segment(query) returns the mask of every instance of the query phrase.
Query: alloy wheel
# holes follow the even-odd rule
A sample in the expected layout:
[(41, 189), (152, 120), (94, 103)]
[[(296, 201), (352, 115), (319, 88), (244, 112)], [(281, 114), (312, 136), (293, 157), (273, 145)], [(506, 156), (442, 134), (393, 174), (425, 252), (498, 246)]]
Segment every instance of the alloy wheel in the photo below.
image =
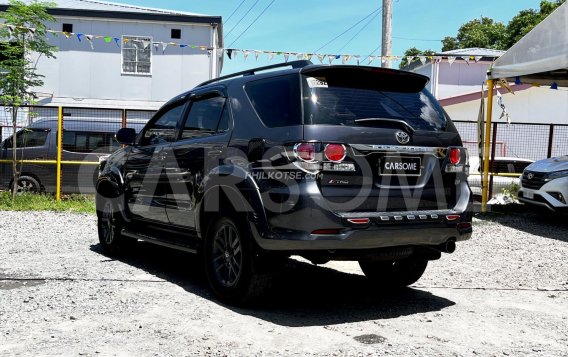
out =
[(214, 237), (212, 251), (212, 262), (214, 275), (217, 281), (226, 287), (230, 287), (236, 284), (241, 276), (243, 259), (241, 241), (238, 231), (233, 225), (227, 224), (223, 224), (217, 231)]

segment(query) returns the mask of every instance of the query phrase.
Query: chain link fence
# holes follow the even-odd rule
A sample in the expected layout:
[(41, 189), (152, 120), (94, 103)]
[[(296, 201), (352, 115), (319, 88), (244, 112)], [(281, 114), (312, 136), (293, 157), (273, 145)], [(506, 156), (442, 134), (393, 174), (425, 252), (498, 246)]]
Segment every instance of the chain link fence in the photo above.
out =
[[(492, 133), (491, 146), (494, 147), (496, 157), (503, 156), (521, 158), (533, 160), (539, 160), (545, 158), (564, 155), (568, 155), (568, 125), (562, 124), (502, 123), (493, 123), (492, 128)], [(475, 157), (479, 156), (477, 122), (453, 121), (460, 134), (465, 147), (467, 147), (471, 157)]]

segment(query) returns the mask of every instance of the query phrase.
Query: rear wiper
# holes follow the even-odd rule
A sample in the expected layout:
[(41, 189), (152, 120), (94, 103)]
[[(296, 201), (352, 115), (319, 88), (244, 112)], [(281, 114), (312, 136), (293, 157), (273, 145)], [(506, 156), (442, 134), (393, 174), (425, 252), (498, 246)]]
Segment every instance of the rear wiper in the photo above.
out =
[(357, 119), (353, 121), (357, 124), (361, 124), (372, 123), (382, 122), (393, 125), (401, 127), (408, 130), (409, 131), (414, 133), (415, 129), (405, 121), (401, 120), (386, 118), (363, 118), (361, 119)]

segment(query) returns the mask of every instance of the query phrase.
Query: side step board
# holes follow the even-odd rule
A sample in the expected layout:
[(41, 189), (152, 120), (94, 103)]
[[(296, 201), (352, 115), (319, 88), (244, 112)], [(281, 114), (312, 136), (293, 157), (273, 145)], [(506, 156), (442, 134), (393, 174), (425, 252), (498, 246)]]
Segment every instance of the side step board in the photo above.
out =
[(197, 249), (178, 244), (156, 239), (156, 238), (146, 235), (129, 231), (122, 229), (121, 234), (127, 237), (141, 240), (150, 243), (162, 246), (195, 254), (197, 253)]

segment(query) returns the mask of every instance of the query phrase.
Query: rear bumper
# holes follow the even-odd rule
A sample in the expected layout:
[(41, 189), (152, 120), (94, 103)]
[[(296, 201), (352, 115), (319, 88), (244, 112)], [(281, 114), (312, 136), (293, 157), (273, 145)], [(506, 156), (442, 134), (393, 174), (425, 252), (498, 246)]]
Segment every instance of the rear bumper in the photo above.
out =
[(419, 225), (412, 227), (406, 226), (374, 227), (366, 229), (345, 231), (339, 234), (328, 235), (316, 234), (290, 234), (279, 239), (267, 239), (260, 237), (259, 232), (252, 226), (253, 234), (260, 247), (266, 250), (291, 251), (318, 250), (370, 249), (399, 246), (426, 245), (439, 245), (450, 240), (462, 241), (470, 238), (472, 233), (471, 227), (464, 229), (458, 229), (457, 226), (452, 227), (428, 226)]
[[(429, 246), (442, 244), (449, 240), (460, 241), (470, 239), (472, 232), (472, 211), (471, 192), (466, 182), (461, 182), (458, 187), (457, 204), (451, 209), (387, 212), (335, 212), (325, 209), (320, 196), (312, 194), (304, 197), (298, 208), (271, 217), (268, 221), (268, 229), (261, 231), (258, 225), (251, 219), (250, 229), (258, 245), (265, 250), (287, 251), (326, 250), (356, 250), (403, 246)], [(363, 225), (350, 223), (349, 218), (369, 218), (369, 223)], [(325, 234), (320, 234), (321, 230), (326, 230)]]

